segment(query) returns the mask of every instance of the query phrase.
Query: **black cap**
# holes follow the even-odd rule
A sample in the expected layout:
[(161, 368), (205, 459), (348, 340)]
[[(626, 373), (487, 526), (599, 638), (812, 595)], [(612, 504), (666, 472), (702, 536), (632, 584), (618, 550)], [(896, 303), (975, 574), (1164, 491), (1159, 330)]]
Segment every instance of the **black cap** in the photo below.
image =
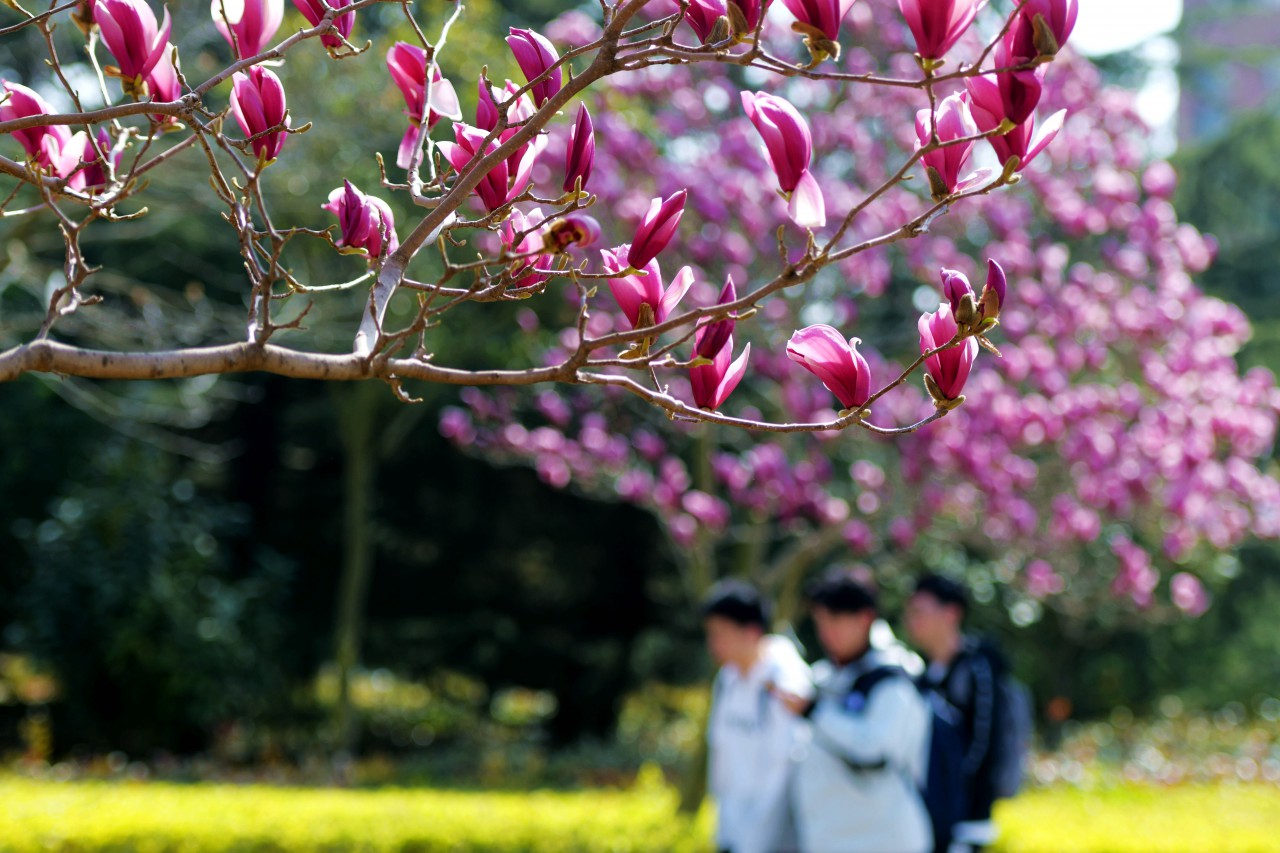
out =
[(767, 630), (770, 619), (770, 606), (754, 586), (739, 580), (723, 580), (714, 585), (703, 600), (699, 610), (703, 619), (713, 616), (722, 617), (741, 626), (755, 625)]
[(916, 583), (914, 592), (928, 594), (944, 605), (956, 605), (965, 613), (968, 609), (968, 593), (966, 587), (961, 583), (951, 578), (935, 574), (922, 576)]
[(856, 613), (868, 610), (878, 612), (876, 593), (873, 588), (859, 579), (855, 573), (847, 569), (832, 569), (806, 587), (806, 596), (812, 605), (820, 606), (834, 613)]

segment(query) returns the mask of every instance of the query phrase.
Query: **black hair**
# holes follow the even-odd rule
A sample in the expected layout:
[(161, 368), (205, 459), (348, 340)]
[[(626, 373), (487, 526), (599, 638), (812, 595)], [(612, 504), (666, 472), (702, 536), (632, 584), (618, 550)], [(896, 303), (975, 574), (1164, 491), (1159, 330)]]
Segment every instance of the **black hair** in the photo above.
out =
[(700, 614), (703, 619), (714, 616), (722, 617), (740, 626), (758, 626), (767, 632), (771, 617), (771, 608), (769, 603), (752, 584), (731, 579), (721, 581), (714, 585), (703, 600), (699, 609)]
[(958, 606), (963, 614), (967, 614), (969, 605), (968, 592), (963, 584), (951, 578), (935, 574), (929, 574), (918, 579), (916, 583), (914, 593), (919, 594), (923, 593), (931, 596), (941, 604)]
[(877, 597), (874, 589), (859, 579), (855, 573), (847, 569), (833, 569), (812, 582), (805, 588), (805, 594), (811, 605), (820, 606), (833, 613), (859, 613), (867, 610), (878, 612)]

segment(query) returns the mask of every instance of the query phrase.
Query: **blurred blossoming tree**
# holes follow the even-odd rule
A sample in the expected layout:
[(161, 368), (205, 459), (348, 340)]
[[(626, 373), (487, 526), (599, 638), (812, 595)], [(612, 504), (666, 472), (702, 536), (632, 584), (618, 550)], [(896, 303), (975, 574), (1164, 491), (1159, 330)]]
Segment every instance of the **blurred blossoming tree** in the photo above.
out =
[[(1210, 588), (1230, 572), (1230, 551), (1249, 538), (1280, 535), (1280, 485), (1264, 464), (1274, 443), (1279, 397), (1269, 370), (1239, 368), (1235, 356), (1251, 333), (1241, 311), (1200, 291), (1192, 279), (1211, 263), (1215, 243), (1178, 219), (1170, 201), (1177, 179), (1168, 163), (1150, 160), (1130, 93), (1106, 86), (1086, 59), (1063, 55), (1045, 80), (1038, 112), (1067, 111), (1062, 134), (1021, 177), (1033, 192), (986, 197), (931, 223), (931, 237), (852, 257), (818, 275), (804, 299), (775, 300), (733, 334), (752, 343), (751, 371), (769, 380), (742, 386), (733, 401), (746, 416), (821, 421), (845, 405), (768, 342), (771, 331), (819, 321), (862, 340), (872, 377), (892, 376), (919, 353), (902, 320), (948, 296), (948, 268), (975, 276), (980, 257), (998, 258), (1008, 278), (1009, 301), (1001, 313), (1002, 358), (979, 360), (965, 390), (969, 401), (944, 421), (895, 441), (857, 442), (823, 433), (755, 441), (708, 426), (672, 426), (614, 396), (608, 409), (577, 394), (547, 391), (534, 398), (467, 391), (467, 407), (446, 411), (440, 427), (459, 444), (494, 459), (532, 463), (546, 482), (643, 505), (664, 522), (695, 596), (717, 573), (743, 572), (780, 591), (793, 606), (799, 581), (817, 561), (863, 560), (888, 580), (922, 569), (966, 571), (983, 598), (999, 594), (1016, 623), (1034, 622), (1048, 606), (1079, 627), (1200, 614), (1210, 603)], [(734, 93), (760, 79), (751, 71), (709, 78), (663, 67), (614, 86), (606, 96), (595, 191), (616, 210), (689, 183), (689, 210), (702, 226), (682, 232), (681, 247), (696, 263), (694, 301), (712, 303), (723, 276), (748, 289), (774, 256), (773, 235), (784, 204), (761, 190), (771, 168)], [(814, 170), (830, 206), (841, 207), (863, 194), (917, 140), (915, 130), (895, 120), (913, 105), (913, 91), (834, 93), (813, 81), (793, 80), (774, 91), (805, 107), (816, 149), (836, 153)], [(910, 69), (910, 34), (890, 4), (854, 5), (842, 65), (851, 72)], [(919, 200), (907, 183), (858, 216), (856, 236), (879, 234)], [(873, 413), (897, 425), (911, 424), (934, 406), (926, 394), (906, 386), (873, 406)], [(587, 16), (569, 12), (547, 31), (568, 42), (590, 40), (595, 30)], [(618, 318), (594, 315), (592, 327), (606, 334)], [(647, 125), (626, 119), (652, 110)], [(546, 319), (528, 313), (530, 330)]]

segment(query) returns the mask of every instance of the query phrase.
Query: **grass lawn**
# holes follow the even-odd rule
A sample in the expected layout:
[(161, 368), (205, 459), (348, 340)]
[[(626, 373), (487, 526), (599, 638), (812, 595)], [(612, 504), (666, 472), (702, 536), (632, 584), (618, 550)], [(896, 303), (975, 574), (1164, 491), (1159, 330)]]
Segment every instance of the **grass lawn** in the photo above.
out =
[[(0, 776), (0, 850), (4, 853), (134, 851), (141, 853), (208, 853), (266, 851), (301, 853), (348, 851), (452, 851), (552, 853), (678, 853), (709, 850), (709, 815), (692, 822), (674, 815), (675, 793), (652, 779), (628, 791), (481, 793), (415, 789), (346, 790), (108, 782), (48, 782)], [(1280, 787), (1219, 785), (1165, 788), (1119, 787), (1089, 792), (1066, 788), (1031, 792), (1000, 807), (997, 817), (1004, 830), (1001, 853), (1134, 853), (1151, 851), (1192, 853), (1280, 851)]]

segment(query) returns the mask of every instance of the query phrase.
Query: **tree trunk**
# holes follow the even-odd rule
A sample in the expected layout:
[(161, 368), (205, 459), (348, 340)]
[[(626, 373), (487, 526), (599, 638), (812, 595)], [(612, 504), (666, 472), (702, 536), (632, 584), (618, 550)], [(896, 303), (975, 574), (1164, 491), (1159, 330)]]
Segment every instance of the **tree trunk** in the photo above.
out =
[(359, 662), (367, 595), (375, 558), (372, 530), (372, 514), (378, 457), (373, 442), (378, 409), (376, 396), (387, 393), (378, 383), (363, 383), (352, 386), (332, 388), (344, 453), (343, 524), (342, 568), (336, 610), (335, 633), (335, 661), (338, 673), (338, 697), (336, 711), (336, 747), (348, 752), (354, 751), (358, 734), (350, 696), (350, 678)]

